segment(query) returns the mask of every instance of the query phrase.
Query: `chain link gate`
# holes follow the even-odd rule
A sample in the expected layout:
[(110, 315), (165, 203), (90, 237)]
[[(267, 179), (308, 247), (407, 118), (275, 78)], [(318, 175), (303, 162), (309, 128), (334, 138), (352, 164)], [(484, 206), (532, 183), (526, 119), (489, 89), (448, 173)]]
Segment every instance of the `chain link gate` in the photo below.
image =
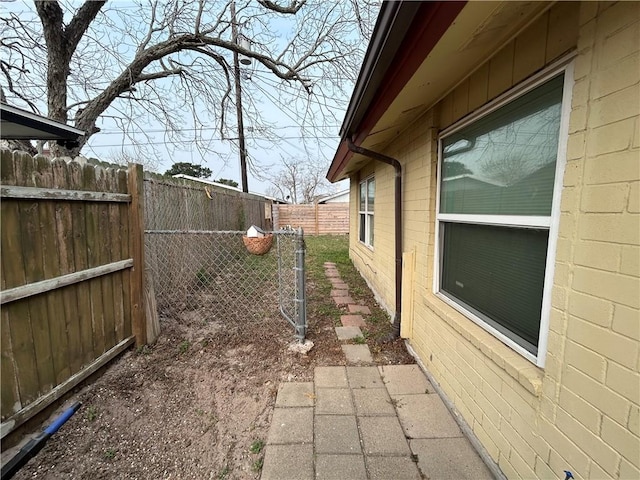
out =
[[(152, 282), (159, 312), (189, 321), (196, 319), (207, 322), (217, 322), (223, 329), (240, 328), (242, 335), (254, 335), (254, 328), (263, 334), (282, 330), (282, 316), (294, 327), (296, 340), (303, 342), (306, 334), (305, 262), (305, 247), (302, 229), (273, 231), (273, 245), (267, 253), (260, 255), (250, 253), (242, 240), (246, 232), (237, 230), (221, 231), (197, 228), (206, 223), (208, 203), (202, 203), (203, 189), (164, 184), (163, 188), (180, 189), (180, 205), (163, 201), (166, 210), (158, 222), (158, 212), (145, 212), (146, 219), (154, 215), (146, 225), (165, 227), (145, 229), (145, 252), (148, 281)], [(159, 206), (151, 204), (151, 211)], [(145, 202), (148, 191), (145, 187)]]

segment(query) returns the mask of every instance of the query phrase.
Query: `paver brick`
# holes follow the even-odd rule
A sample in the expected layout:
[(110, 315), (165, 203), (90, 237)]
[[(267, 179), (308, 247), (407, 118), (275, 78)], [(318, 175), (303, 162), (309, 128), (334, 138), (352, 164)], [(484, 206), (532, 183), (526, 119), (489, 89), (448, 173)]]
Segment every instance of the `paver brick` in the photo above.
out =
[(367, 345), (341, 345), (342, 349), (344, 353), (348, 364), (354, 365), (369, 364), (373, 363), (373, 359), (371, 355), (370, 351)]
[(349, 295), (348, 290), (344, 289), (333, 289), (332, 291), (331, 289), (330, 296), (333, 297), (348, 297)]
[(314, 388), (312, 382), (285, 382), (280, 385), (276, 400), (276, 407), (306, 407), (314, 405)]
[(356, 420), (355, 416), (339, 415), (316, 415), (315, 420), (314, 439), (316, 454), (358, 454), (362, 453)]
[(314, 372), (314, 381), (316, 390), (319, 388), (348, 388), (348, 383), (346, 373), (346, 367), (342, 366), (329, 366), (327, 367), (315, 367)]
[(393, 417), (359, 417), (358, 420), (363, 441), (363, 447), (365, 455), (410, 455), (410, 450), (407, 441), (397, 418)]
[(347, 376), (351, 389), (372, 388), (384, 388), (384, 384), (377, 367), (363, 367), (349, 366), (347, 369)]
[(316, 456), (316, 480), (367, 480), (364, 458), (363, 455), (349, 455), (321, 454)]
[(316, 414), (349, 415), (354, 415), (354, 409), (351, 397), (351, 391), (347, 388), (316, 388)]
[(339, 272), (335, 269), (326, 269), (325, 272), (326, 276), (332, 278), (339, 278), (340, 276)]
[(343, 326), (348, 327), (346, 326), (363, 327), (367, 325), (364, 319), (361, 315), (341, 315), (341, 321)]
[(352, 391), (357, 416), (395, 416), (396, 413), (389, 395), (385, 389), (381, 388), (374, 389), (355, 389)]
[(339, 341), (350, 340), (363, 336), (361, 329), (358, 327), (350, 326), (335, 327), (336, 334)]
[(313, 480), (314, 475), (313, 462), (313, 445), (309, 444), (303, 445), (268, 445), (265, 450), (265, 454), (263, 466), (261, 473), (261, 480)]
[[(378, 456), (369, 456), (366, 460), (370, 480), (387, 480), (391, 479), (414, 480), (418, 480), (422, 479), (418, 467), (411, 457), (407, 456), (396, 457)], [(438, 478), (436, 477), (428, 477), (431, 478)]]
[(394, 365), (380, 366), (379, 369), (385, 385), (390, 395), (407, 394), (414, 394), (435, 393), (434, 389), (418, 365)]
[(371, 312), (369, 308), (370, 307), (360, 305), (350, 304), (348, 306), (348, 311), (351, 313), (357, 313), (370, 314)]
[(411, 450), (418, 458), (418, 465), (422, 472), (429, 478), (460, 480), (485, 480), (494, 478), (491, 473), (472, 446), (466, 438), (439, 438), (437, 439), (414, 439), (409, 441)]
[(405, 434), (408, 438), (430, 438), (461, 437), (462, 433), (457, 424), (444, 404), (441, 398), (436, 394), (415, 394), (411, 395), (391, 395), (395, 401), (399, 419)]
[(349, 297), (351, 296), (347, 296), (345, 297), (333, 297), (334, 302), (338, 305), (348, 305), (354, 302), (353, 298)]
[(295, 408), (275, 408), (270, 427), (267, 439), (267, 444), (311, 443), (313, 440), (313, 407)]

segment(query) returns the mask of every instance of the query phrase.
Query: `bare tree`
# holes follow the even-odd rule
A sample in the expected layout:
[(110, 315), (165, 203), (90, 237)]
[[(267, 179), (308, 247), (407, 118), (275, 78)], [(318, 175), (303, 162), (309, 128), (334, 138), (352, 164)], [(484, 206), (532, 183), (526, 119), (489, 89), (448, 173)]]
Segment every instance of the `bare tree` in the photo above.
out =
[(269, 181), (272, 185), (267, 190), (267, 194), (284, 199), (289, 200), (294, 204), (301, 203), (313, 203), (321, 196), (327, 193), (331, 187), (325, 177), (326, 169), (326, 165), (308, 160), (289, 158), (282, 158), (281, 163), (282, 169), (276, 173), (270, 176)]
[(56, 145), (52, 154), (76, 156), (91, 136), (100, 131), (101, 119), (110, 118), (123, 133), (123, 139), (140, 144), (140, 137), (155, 121), (164, 125), (166, 141), (178, 145), (194, 145), (203, 153), (211, 151), (211, 126), (216, 125), (222, 138), (232, 139), (239, 137), (235, 131), (232, 59), (233, 51), (254, 62), (248, 75), (256, 89), (248, 88), (247, 115), (255, 125), (260, 125), (260, 105), (250, 96), (256, 93), (262, 78), (275, 81), (281, 95), (287, 95), (301, 124), (313, 124), (316, 116), (333, 115), (338, 98), (345, 98), (358, 73), (360, 61), (375, 15), (375, 4), (357, 0), (329, 2), (322, 0), (236, 1), (235, 25), (252, 41), (249, 49), (231, 41), (232, 20), (229, 1), (140, 0), (133, 5), (102, 1), (86, 1), (78, 7), (56, 1), (35, 1), (35, 13), (6, 11), (0, 15), (2, 57), (0, 62), (3, 84), (13, 101), (37, 111), (46, 97), (48, 117), (88, 132), (77, 149), (68, 150)]

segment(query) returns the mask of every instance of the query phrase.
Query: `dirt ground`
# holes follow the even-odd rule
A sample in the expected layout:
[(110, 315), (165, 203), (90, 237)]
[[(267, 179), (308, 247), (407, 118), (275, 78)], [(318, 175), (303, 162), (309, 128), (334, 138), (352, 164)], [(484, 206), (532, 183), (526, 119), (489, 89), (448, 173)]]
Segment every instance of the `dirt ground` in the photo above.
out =
[[(316, 284), (309, 282), (307, 286), (310, 305), (308, 310), (309, 338), (316, 346), (306, 355), (290, 353), (286, 348), (293, 340), (293, 328), (276, 312), (267, 312), (260, 321), (232, 321), (224, 324), (209, 320), (206, 312), (192, 311), (181, 314), (161, 313), (162, 333), (155, 345), (126, 353), (108, 367), (100, 378), (77, 392), (73, 399), (84, 403), (81, 408), (46, 445), (46, 447), (13, 478), (82, 479), (252, 479), (259, 478), (263, 452), (279, 382), (312, 380), (314, 366), (345, 364), (345, 359), (333, 329), (339, 319), (323, 313), (328, 309), (314, 308), (313, 302), (327, 301), (325, 284), (321, 296)], [(368, 342), (378, 364), (415, 363), (400, 340), (382, 344), (374, 343), (373, 334)], [(377, 309), (371, 295), (356, 300)], [(379, 336), (381, 325), (372, 325), (372, 332)]]

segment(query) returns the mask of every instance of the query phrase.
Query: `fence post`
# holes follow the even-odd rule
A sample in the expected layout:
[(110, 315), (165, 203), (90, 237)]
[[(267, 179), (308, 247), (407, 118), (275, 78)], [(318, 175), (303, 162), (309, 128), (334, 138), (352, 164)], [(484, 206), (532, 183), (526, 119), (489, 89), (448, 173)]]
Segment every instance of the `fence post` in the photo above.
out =
[(132, 332), (135, 337), (137, 347), (144, 345), (146, 341), (146, 320), (143, 296), (144, 288), (144, 228), (143, 203), (144, 199), (143, 186), (143, 166), (139, 164), (128, 163), (128, 188), (131, 196), (130, 215), (130, 234), (131, 256), (133, 260), (130, 283), (131, 299), (131, 310)]
[(303, 229), (299, 226), (296, 237), (296, 267), (295, 265), (297, 289), (296, 290), (296, 303), (297, 307), (296, 324), (295, 328), (296, 332), (296, 337), (301, 344), (305, 339), (307, 326), (306, 309), (305, 274), (305, 246)]

